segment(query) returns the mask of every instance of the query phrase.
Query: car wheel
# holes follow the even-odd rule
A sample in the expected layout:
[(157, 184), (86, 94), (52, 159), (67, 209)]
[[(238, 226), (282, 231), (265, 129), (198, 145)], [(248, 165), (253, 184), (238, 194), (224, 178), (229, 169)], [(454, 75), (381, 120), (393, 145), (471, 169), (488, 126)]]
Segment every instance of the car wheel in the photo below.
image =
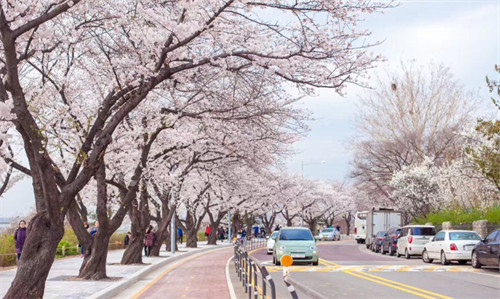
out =
[(267, 252), (267, 255), (271, 255), (273, 253), (271, 252)]
[(433, 259), (430, 259), (428, 255), (428, 252), (426, 250), (425, 248), (422, 254), (422, 261), (425, 263), (432, 263), (433, 261)]
[(477, 252), (475, 251), (472, 252), (471, 263), (473, 268), (481, 268), (482, 265), (480, 263), (477, 256)]
[(465, 265), (467, 262), (467, 260), (459, 260), (458, 263), (462, 265)]
[(405, 256), (404, 254), (405, 258), (406, 259), (410, 259), (411, 257), (409, 254), (408, 250), (406, 248), (405, 250)]
[(396, 249), (396, 257), (399, 257), (397, 258), (401, 257), (401, 256), (398, 249)]
[(318, 266), (319, 262), (317, 261), (315, 262), (313, 262), (312, 265), (314, 266)]
[(440, 261), (442, 265), (448, 265), (450, 263), (449, 260), (447, 260), (446, 256), (443, 250), (441, 253), (441, 256)]
[(391, 244), (389, 247), (388, 254), (391, 256), (393, 256), (394, 252), (393, 254), (393, 250)]

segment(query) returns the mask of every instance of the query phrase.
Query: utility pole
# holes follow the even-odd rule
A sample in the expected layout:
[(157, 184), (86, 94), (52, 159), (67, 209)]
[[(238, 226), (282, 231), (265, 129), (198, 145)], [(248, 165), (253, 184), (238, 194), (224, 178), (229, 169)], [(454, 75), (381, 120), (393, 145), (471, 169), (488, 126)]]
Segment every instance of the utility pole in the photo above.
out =
[(232, 243), (232, 233), (231, 218), (231, 214), (229, 210), (228, 212), (228, 237), (229, 243)]

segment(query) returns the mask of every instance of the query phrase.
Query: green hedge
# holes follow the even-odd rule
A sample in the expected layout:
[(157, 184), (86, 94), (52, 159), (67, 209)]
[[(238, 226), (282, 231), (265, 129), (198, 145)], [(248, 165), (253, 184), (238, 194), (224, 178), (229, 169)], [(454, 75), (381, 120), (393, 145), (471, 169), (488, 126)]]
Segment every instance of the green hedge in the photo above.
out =
[[(0, 267), (3, 267), (16, 265), (15, 244), (12, 234), (0, 234)], [(78, 241), (76, 236), (74, 232), (71, 228), (65, 228), (65, 233), (62, 239), (58, 245), (56, 253), (56, 258), (60, 258), (64, 256), (79, 255), (81, 252), (78, 246)], [(110, 250), (123, 248), (123, 241), (126, 234), (124, 233), (116, 233), (111, 236), (110, 241), (109, 248)]]
[(420, 224), (424, 224), (430, 222), (436, 225), (448, 221), (454, 224), (471, 223), (478, 220), (486, 220), (490, 223), (496, 224), (500, 224), (500, 206), (494, 206), (483, 209), (481, 208), (470, 208), (466, 209), (460, 208), (450, 209), (439, 211), (433, 212), (428, 214), (424, 217), (420, 217), (416, 218), (413, 222)]

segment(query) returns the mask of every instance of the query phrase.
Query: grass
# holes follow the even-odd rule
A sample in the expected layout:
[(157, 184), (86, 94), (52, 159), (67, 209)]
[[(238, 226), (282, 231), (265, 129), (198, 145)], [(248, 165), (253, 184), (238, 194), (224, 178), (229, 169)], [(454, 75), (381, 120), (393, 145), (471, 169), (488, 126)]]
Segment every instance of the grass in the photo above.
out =
[(430, 222), (436, 225), (448, 221), (454, 224), (462, 224), (471, 223), (478, 220), (486, 220), (490, 223), (495, 224), (500, 224), (500, 206), (497, 205), (486, 208), (479, 208), (477, 207), (464, 209), (462, 208), (447, 209), (430, 213), (423, 217), (418, 217), (413, 221), (418, 224), (422, 224)]
[(3, 234), (1, 235), (0, 236), (0, 267), (2, 267), (11, 266), (16, 264), (16, 260), (15, 247), (14, 239), (13, 235), (9, 234)]

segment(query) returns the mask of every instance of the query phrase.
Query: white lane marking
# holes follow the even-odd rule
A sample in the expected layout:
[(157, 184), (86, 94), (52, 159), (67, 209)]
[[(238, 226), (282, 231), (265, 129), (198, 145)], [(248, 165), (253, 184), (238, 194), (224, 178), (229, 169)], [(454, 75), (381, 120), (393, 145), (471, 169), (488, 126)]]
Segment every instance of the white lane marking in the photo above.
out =
[(233, 255), (231, 258), (229, 258), (226, 264), (226, 276), (227, 284), (228, 286), (231, 299), (238, 299), (234, 291), (234, 287), (230, 278), (229, 270), (229, 266), (231, 261), (234, 257)]

